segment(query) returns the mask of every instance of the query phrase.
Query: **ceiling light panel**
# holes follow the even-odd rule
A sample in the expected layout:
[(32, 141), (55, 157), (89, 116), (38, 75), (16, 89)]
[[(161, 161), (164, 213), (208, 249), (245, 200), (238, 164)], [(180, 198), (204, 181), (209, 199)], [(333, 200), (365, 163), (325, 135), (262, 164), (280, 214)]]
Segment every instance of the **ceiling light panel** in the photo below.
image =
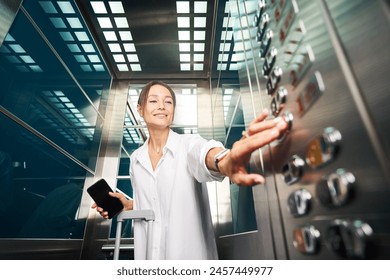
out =
[[(77, 12), (77, 8), (73, 1), (56, 1), (39, 1), (39, 3), (44, 12), (49, 15), (50, 20), (53, 25), (58, 31), (61, 38), (66, 42), (69, 49), (80, 66), (81, 70), (85, 72), (91, 72), (95, 71), (97, 72), (106, 71), (100, 58), (99, 59), (87, 60), (82, 58), (83, 55), (88, 55), (92, 53), (98, 56), (98, 53), (93, 46), (92, 40), (86, 31), (87, 29), (84, 25)], [(99, 23), (101, 25), (108, 25), (109, 23), (103, 17)], [(96, 3), (95, 9), (102, 10), (98, 3)], [(34, 67), (35, 72), (38, 68)]]
[(176, 3), (177, 21), (179, 44), (180, 67), (181, 71), (204, 71), (204, 55), (206, 35), (207, 19), (207, 1), (177, 1)]
[[(134, 43), (130, 25), (126, 16), (122, 1), (90, 1), (91, 6), (97, 18), (99, 24), (103, 31), (104, 37), (108, 44), (113, 59), (116, 64), (117, 68), (120, 72), (136, 71), (138, 72), (143, 70), (139, 61), (137, 51)], [(121, 52), (121, 56), (117, 55)]]
[(2, 47), (0, 51), (5, 54), (5, 58), (14, 65), (16, 69), (21, 72), (43, 72), (43, 70), (35, 61), (31, 55), (27, 53), (25, 49), (18, 43), (10, 33), (8, 33), (5, 38)]

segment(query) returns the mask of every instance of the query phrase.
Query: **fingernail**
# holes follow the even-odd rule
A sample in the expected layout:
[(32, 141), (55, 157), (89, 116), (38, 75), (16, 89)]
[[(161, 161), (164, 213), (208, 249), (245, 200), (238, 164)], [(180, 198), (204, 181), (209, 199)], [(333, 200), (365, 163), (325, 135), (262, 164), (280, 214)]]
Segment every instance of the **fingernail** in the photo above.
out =
[(281, 121), (283, 119), (280, 117), (276, 117), (274, 120), (275, 123), (277, 123)]

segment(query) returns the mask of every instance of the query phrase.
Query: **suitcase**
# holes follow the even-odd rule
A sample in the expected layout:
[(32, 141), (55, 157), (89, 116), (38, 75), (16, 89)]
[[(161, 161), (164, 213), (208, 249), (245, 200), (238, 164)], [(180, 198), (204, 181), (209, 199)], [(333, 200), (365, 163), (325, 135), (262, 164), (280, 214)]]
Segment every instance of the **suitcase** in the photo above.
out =
[(152, 231), (153, 222), (155, 217), (153, 210), (132, 210), (128, 211), (124, 211), (118, 214), (117, 219), (116, 235), (115, 240), (114, 255), (113, 259), (118, 261), (119, 257), (122, 228), (122, 224), (124, 220), (132, 219), (134, 220), (138, 219), (147, 221), (148, 223), (147, 246), (146, 259), (150, 259), (151, 256), (152, 240), (150, 232)]

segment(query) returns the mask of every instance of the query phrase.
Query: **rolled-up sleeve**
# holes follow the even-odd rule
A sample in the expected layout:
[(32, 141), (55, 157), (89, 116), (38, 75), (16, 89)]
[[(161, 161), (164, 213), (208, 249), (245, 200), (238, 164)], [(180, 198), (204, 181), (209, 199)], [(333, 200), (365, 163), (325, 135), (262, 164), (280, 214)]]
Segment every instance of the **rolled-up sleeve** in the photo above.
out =
[(198, 182), (221, 181), (226, 177), (222, 175), (219, 172), (211, 171), (207, 168), (206, 161), (206, 156), (209, 150), (216, 147), (224, 147), (222, 143), (218, 141), (212, 140), (206, 140), (199, 136), (200, 137), (195, 137), (191, 144), (192, 144), (189, 151), (188, 160), (188, 167), (191, 173), (195, 178)]

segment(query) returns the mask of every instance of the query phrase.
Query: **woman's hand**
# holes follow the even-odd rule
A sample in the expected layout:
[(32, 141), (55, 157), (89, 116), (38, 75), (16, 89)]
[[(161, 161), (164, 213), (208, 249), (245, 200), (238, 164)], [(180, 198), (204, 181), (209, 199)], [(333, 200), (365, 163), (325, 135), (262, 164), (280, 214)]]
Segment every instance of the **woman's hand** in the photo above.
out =
[[(109, 194), (110, 196), (118, 198), (124, 207), (123, 210), (132, 210), (133, 208), (133, 200), (129, 200), (121, 193), (113, 192), (109, 192)], [(90, 207), (97, 210), (96, 211), (100, 213), (100, 214), (103, 218), (108, 219), (108, 212), (106, 211), (104, 211), (104, 209), (100, 207), (95, 203), (92, 203), (94, 204)]]
[(252, 152), (277, 139), (284, 133), (288, 126), (287, 122), (282, 118), (279, 117), (271, 120), (265, 120), (269, 114), (267, 109), (257, 116), (250, 124), (243, 138), (235, 142), (229, 154), (223, 159), (222, 159), (218, 165), (221, 173), (229, 177), (232, 182), (238, 185), (249, 186), (264, 183), (264, 177), (256, 173), (248, 174), (247, 170)]

